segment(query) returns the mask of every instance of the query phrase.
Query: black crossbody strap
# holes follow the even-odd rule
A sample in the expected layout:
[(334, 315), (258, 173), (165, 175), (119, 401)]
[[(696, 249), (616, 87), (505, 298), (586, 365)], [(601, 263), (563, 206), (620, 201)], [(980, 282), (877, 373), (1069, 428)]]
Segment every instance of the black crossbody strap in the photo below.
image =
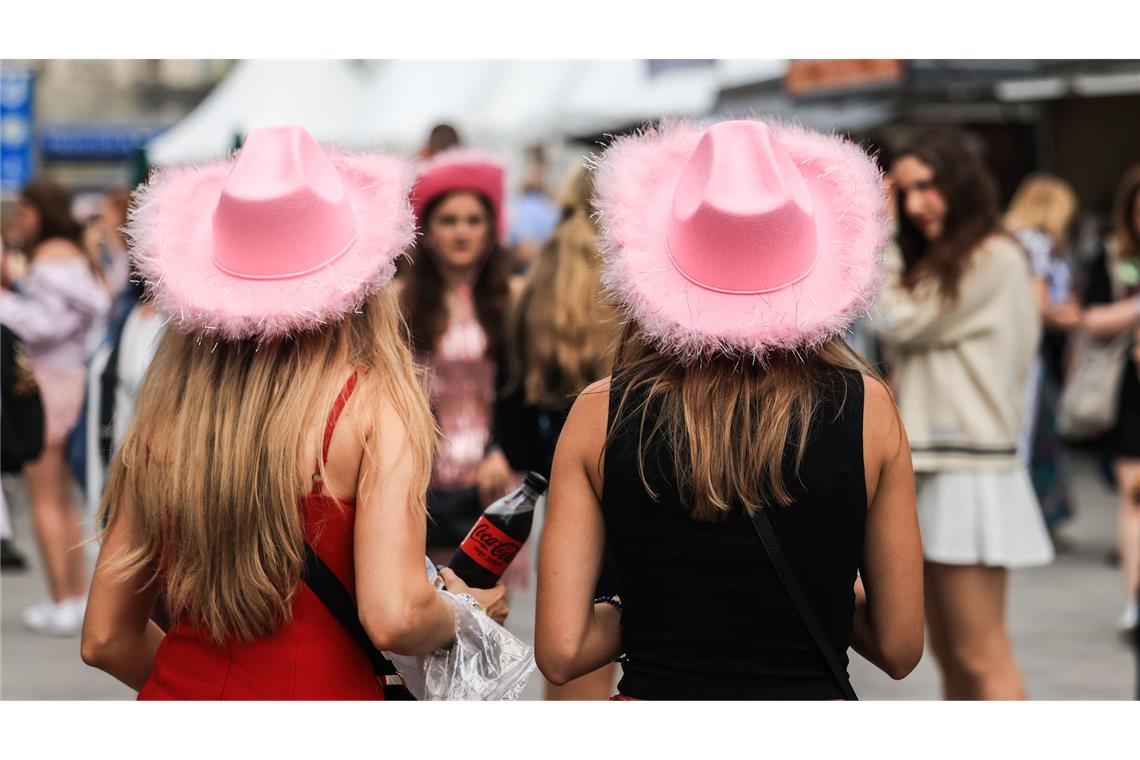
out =
[(780, 581), (818, 649), (824, 658), (846, 700), (855, 702), (858, 698), (851, 684), (846, 670), (841, 665), (834, 646), (824, 633), (823, 629), (785, 556), (764, 508), (757, 508), (752, 515), (752, 522), (757, 532)]
[(366, 653), (377, 676), (397, 676), (397, 669), (372, 643), (361, 623), (355, 604), (348, 592), (335, 574), (316, 553), (306, 540), (305, 545), (305, 562), (301, 578)]

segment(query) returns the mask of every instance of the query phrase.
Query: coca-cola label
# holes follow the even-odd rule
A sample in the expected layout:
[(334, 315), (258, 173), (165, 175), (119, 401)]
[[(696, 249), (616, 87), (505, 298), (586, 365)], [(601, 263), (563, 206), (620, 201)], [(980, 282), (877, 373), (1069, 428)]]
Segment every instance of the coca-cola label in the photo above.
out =
[(485, 569), (496, 575), (502, 575), (521, 547), (520, 543), (502, 531), (484, 517), (481, 517), (461, 544), (460, 549), (469, 557)]

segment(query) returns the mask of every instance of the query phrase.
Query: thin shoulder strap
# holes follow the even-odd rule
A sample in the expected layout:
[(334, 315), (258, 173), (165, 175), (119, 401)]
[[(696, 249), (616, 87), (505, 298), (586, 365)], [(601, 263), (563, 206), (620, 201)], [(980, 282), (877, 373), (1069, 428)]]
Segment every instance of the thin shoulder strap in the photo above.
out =
[(305, 560), (301, 577), (322, 603), (344, 628), (367, 655), (376, 675), (381, 676), (397, 676), (397, 669), (372, 643), (360, 621), (356, 606), (349, 593), (334, 572), (316, 553), (312, 546), (306, 541), (304, 546)]
[(327, 421), (323, 440), (322, 453), (322, 463), (327, 465), (329, 450), (334, 430), (338, 420), (354, 390), (358, 379), (359, 371), (354, 371), (348, 379), (336, 399)]
[(857, 696), (850, 682), (849, 675), (840, 663), (834, 646), (825, 633), (782, 550), (765, 510), (762, 506), (755, 510), (752, 516), (752, 522), (758, 534), (779, 579), (818, 649), (824, 658), (845, 699), (851, 701), (857, 701)]

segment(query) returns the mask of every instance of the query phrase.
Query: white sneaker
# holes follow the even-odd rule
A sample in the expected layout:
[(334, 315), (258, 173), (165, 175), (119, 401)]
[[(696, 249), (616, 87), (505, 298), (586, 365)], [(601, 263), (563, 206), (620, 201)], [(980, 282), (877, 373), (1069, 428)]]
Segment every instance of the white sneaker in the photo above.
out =
[(35, 632), (45, 635), (68, 637), (78, 635), (82, 629), (85, 602), (80, 606), (81, 597), (57, 603), (45, 600), (34, 606), (25, 608), (23, 617), (26, 625)]
[(1138, 626), (1138, 617), (1140, 617), (1140, 612), (1136, 601), (1130, 601), (1126, 604), (1118, 623), (1118, 628), (1123, 633), (1130, 633)]
[(22, 617), (26, 625), (34, 630), (39, 630), (45, 626), (56, 605), (50, 598), (45, 598), (38, 603), (24, 608)]

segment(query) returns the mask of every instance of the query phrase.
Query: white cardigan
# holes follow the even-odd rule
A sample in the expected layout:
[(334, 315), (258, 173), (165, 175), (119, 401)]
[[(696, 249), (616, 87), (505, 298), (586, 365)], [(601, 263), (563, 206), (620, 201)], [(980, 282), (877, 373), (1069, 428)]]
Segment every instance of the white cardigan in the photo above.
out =
[(961, 470), (1007, 470), (1018, 466), (1018, 441), (1023, 425), (1025, 391), (1040, 337), (1040, 319), (1033, 297), (1026, 254), (1016, 242), (1003, 234), (989, 237), (973, 255), (962, 278), (957, 300), (946, 302), (933, 283), (922, 283), (911, 292), (901, 285), (901, 258), (896, 254), (887, 264), (893, 270), (879, 301), (871, 326), (882, 338), (892, 362), (897, 404), (910, 441), (915, 471), (926, 472)]

